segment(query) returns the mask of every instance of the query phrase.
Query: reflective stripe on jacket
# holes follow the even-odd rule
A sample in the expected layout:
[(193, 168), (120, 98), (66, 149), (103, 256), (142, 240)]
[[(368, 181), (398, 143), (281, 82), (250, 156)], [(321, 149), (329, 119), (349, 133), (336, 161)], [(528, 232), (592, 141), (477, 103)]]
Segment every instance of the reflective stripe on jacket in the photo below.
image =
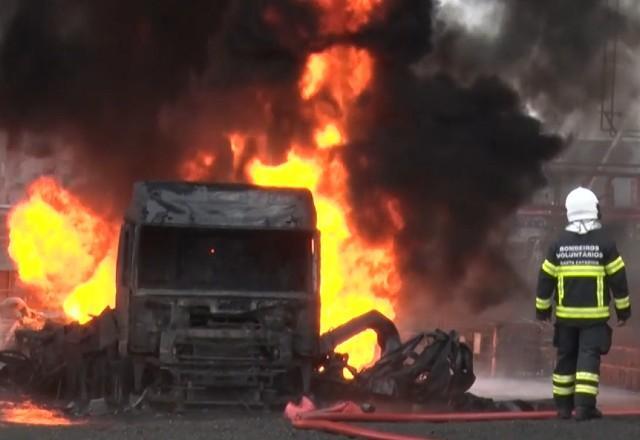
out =
[(596, 230), (581, 235), (567, 231), (563, 232), (557, 241), (551, 245), (547, 257), (543, 262), (540, 271), (536, 301), (537, 316), (541, 319), (549, 317), (554, 303), (556, 319), (561, 322), (584, 324), (607, 321), (610, 316), (610, 303), (613, 298), (616, 312), (619, 319), (628, 319), (631, 312), (625, 265), (614, 242), (608, 238), (604, 230)]

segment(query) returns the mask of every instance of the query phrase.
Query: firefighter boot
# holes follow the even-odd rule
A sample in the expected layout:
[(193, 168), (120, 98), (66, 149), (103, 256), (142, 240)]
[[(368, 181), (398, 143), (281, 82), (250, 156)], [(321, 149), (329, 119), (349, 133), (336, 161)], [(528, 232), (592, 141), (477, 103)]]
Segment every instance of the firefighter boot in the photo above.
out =
[(577, 406), (575, 414), (575, 421), (585, 421), (594, 419), (598, 419), (602, 417), (602, 413), (594, 406)]
[(571, 419), (574, 407), (573, 396), (555, 396), (555, 401), (557, 413), (557, 417), (564, 420)]

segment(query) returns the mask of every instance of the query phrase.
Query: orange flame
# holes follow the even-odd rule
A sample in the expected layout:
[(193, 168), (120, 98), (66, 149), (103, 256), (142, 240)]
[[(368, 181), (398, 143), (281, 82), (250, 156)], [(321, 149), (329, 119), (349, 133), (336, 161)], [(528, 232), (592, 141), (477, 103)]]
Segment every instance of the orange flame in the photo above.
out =
[(243, 155), (245, 150), (246, 142), (246, 138), (243, 134), (237, 133), (233, 133), (228, 136), (230, 145), (233, 155), (233, 163), (234, 169), (238, 168)]
[(111, 224), (104, 221), (51, 178), (43, 177), (33, 182), (28, 189), (28, 198), (12, 208), (8, 218), (10, 234), (9, 254), (16, 264), (21, 282), (40, 294), (43, 304), (60, 304), (69, 316), (81, 322), (85, 322), (108, 306), (113, 307), (115, 298), (114, 270), (115, 266), (115, 231)]
[(372, 78), (373, 68), (373, 60), (368, 51), (349, 46), (338, 45), (332, 47), (321, 52), (312, 54), (308, 57), (302, 78), (299, 83), (301, 96), (304, 100), (308, 100), (318, 95), (324, 88), (340, 107), (341, 112), (347, 111), (347, 107), (368, 87)]
[(330, 148), (341, 145), (344, 142), (342, 134), (336, 125), (332, 123), (330, 123), (323, 128), (316, 131), (315, 140), (317, 147), (323, 149)]
[(36, 406), (29, 401), (21, 403), (0, 402), (0, 420), (9, 423), (30, 425), (47, 426), (65, 426), (75, 424), (72, 421), (51, 410)]
[(368, 22), (372, 15), (382, 2), (382, 0), (315, 0), (318, 5), (323, 11), (322, 21), (323, 28), (326, 33), (334, 33), (355, 32)]
[[(400, 286), (395, 267), (394, 251), (391, 238), (383, 239), (373, 246), (359, 237), (349, 220), (351, 214), (347, 192), (347, 172), (339, 156), (331, 153), (333, 148), (346, 145), (349, 138), (349, 115), (355, 102), (369, 87), (373, 77), (374, 62), (368, 50), (344, 45), (337, 45), (309, 56), (299, 84), (299, 93), (315, 127), (313, 139), (316, 149), (291, 147), (287, 161), (279, 166), (266, 166), (259, 156), (246, 164), (243, 157), (248, 136), (245, 132), (228, 135), (236, 171), (244, 171), (252, 182), (262, 185), (308, 188), (313, 193), (318, 214), (318, 227), (322, 233), (321, 328), (325, 331), (371, 309), (376, 309), (393, 319), (395, 315), (393, 303)], [(15, 207), (9, 215), (10, 237), (10, 255), (17, 264), (20, 278), (24, 284), (62, 304), (66, 313), (82, 323), (108, 306), (113, 308), (115, 300), (115, 270), (117, 239), (114, 227), (99, 217), (51, 179), (36, 180), (30, 187), (27, 199)], [(315, 0), (323, 13), (322, 21), (326, 33), (356, 31), (369, 20), (383, 0)], [(348, 353), (352, 366), (361, 367), (374, 360), (376, 337), (372, 331), (367, 331), (340, 346), (338, 350)], [(198, 151), (193, 159), (184, 162), (179, 170), (183, 178), (196, 181), (210, 177), (216, 157), (209, 151)], [(387, 200), (388, 216), (397, 230), (402, 229), (404, 225), (396, 200)], [(262, 139), (260, 133), (252, 133), (252, 139)], [(260, 145), (258, 153), (267, 151)]]
[[(318, 227), (321, 232), (321, 331), (326, 331), (372, 309), (376, 309), (391, 318), (395, 317), (391, 297), (378, 296), (375, 292), (395, 292), (398, 288), (398, 282), (395, 278), (393, 250), (391, 245), (371, 247), (354, 236), (347, 220), (348, 209), (342, 193), (326, 192), (321, 189), (321, 181), (330, 177), (337, 187), (344, 189), (345, 170), (338, 161), (317, 155), (313, 158), (304, 159), (294, 152), (289, 152), (287, 163), (277, 166), (266, 166), (257, 159), (249, 164), (248, 172), (253, 182), (259, 185), (290, 187), (304, 187), (313, 192), (318, 218)], [(358, 368), (368, 364), (375, 358), (376, 336), (374, 332), (367, 331), (342, 344), (338, 349), (349, 354), (350, 364)]]
[(366, 90), (372, 80), (373, 61), (370, 55), (366, 50), (341, 45), (332, 47), (321, 52), (312, 54), (308, 57), (304, 73), (299, 83), (300, 95), (313, 108), (313, 118), (317, 128), (314, 133), (315, 145), (321, 149), (331, 148), (345, 144), (347, 140), (347, 129), (349, 111), (355, 100)]
[(183, 163), (180, 172), (181, 177), (185, 180), (190, 181), (197, 181), (205, 179), (209, 176), (215, 162), (215, 156), (212, 154), (207, 152), (199, 151), (196, 155), (196, 157)]
[[(347, 174), (340, 158), (324, 151), (345, 144), (348, 137), (348, 115), (355, 101), (370, 85), (373, 73), (373, 59), (366, 50), (340, 45), (309, 56), (299, 85), (300, 95), (311, 109), (316, 127), (314, 139), (317, 148), (311, 157), (302, 157), (293, 145), (286, 162), (278, 166), (267, 166), (257, 158), (247, 166), (247, 172), (252, 182), (262, 185), (308, 188), (313, 194), (318, 216), (318, 227), (321, 232), (321, 330), (325, 331), (373, 308), (394, 319), (393, 299), (401, 285), (395, 269), (395, 260), (391, 238), (380, 245), (372, 245), (359, 238), (349, 224), (350, 209), (346, 192)], [(345, 0), (318, 0), (318, 4), (327, 11), (327, 24), (352, 30), (362, 25), (380, 2), (376, 0), (351, 0), (342, 14), (335, 15)], [(363, 367), (375, 359), (376, 335), (368, 330), (341, 345), (337, 350), (348, 353), (351, 366)], [(390, 199), (387, 203), (389, 218), (397, 230), (404, 226), (396, 201)]]
[(301, 95), (304, 100), (308, 99), (315, 95), (319, 90), (326, 77), (328, 67), (326, 57), (321, 54), (312, 54), (307, 61), (304, 75), (301, 81)]

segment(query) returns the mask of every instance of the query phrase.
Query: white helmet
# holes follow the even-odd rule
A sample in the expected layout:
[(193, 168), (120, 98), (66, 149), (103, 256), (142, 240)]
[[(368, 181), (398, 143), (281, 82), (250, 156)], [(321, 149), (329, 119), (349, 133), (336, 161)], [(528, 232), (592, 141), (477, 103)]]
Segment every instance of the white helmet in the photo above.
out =
[(566, 208), (568, 221), (571, 222), (582, 220), (594, 220), (598, 219), (599, 213), (598, 207), (599, 201), (595, 194), (590, 190), (582, 187), (578, 187), (569, 193), (566, 199)]

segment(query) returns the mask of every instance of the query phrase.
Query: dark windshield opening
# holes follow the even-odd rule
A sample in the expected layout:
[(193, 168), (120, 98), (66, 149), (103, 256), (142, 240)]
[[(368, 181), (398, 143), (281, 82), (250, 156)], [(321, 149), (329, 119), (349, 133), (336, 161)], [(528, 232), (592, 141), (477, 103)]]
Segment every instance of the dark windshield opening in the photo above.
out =
[(188, 228), (145, 226), (141, 231), (138, 265), (138, 281), (141, 288), (204, 289), (266, 291), (304, 291), (308, 285), (310, 274), (311, 234), (301, 231), (279, 231), (215, 230)]

